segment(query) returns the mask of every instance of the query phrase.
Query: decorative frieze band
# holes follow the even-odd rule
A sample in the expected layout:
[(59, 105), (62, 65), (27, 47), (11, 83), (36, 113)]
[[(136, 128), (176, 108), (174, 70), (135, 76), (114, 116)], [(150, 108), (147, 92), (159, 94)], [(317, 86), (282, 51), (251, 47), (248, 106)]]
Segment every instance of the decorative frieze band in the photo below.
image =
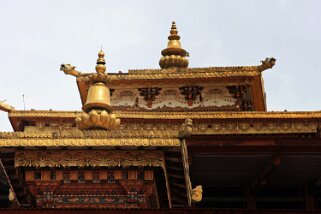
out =
[(97, 167), (112, 167), (121, 166), (125, 167), (132, 166), (145, 166), (164, 167), (164, 156), (163, 151), (95, 151), (83, 151), (22, 151), (16, 152), (15, 157), (15, 167), (63, 167), (84, 167), (88, 166)]
[(117, 138), (109, 139), (44, 139), (32, 138), (30, 139), (0, 139), (0, 147), (18, 147), (23, 146), (21, 147), (28, 146), (26, 147), (35, 146), (33, 147), (42, 146), (48, 146), (52, 147), (63, 146), (80, 147), (89, 146), (93, 147), (110, 146), (139, 146), (146, 147), (150, 146), (175, 147), (180, 146), (180, 140), (171, 138), (167, 139), (160, 139), (154, 138), (156, 139), (136, 138), (125, 138), (121, 139)]
[(285, 121), (281, 122), (277, 121), (232, 121), (230, 122), (224, 122), (202, 123), (194, 123), (192, 135), (204, 135), (208, 134), (212, 135), (243, 134), (281, 134), (302, 133), (316, 133), (319, 126), (321, 126), (321, 122), (315, 122)]

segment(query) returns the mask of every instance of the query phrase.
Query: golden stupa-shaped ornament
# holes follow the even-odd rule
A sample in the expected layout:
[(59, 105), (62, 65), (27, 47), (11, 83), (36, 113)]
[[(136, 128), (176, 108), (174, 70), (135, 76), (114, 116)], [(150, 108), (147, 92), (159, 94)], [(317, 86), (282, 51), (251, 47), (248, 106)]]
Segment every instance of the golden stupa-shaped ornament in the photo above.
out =
[(180, 38), (175, 22), (172, 22), (172, 26), (170, 31), (170, 35), (168, 37), (168, 44), (166, 49), (162, 50), (161, 55), (162, 53), (162, 56), (159, 62), (159, 64), (162, 69), (171, 68), (187, 68), (189, 62), (187, 58), (185, 58), (189, 56), (188, 52), (181, 47)]
[(86, 102), (82, 107), (83, 113), (76, 118), (76, 122), (77, 126), (80, 130), (95, 130), (93, 129), (107, 130), (116, 128), (120, 123), (120, 119), (116, 118), (116, 115), (112, 113), (112, 109), (110, 105), (110, 90), (106, 85), (110, 80), (107, 73), (105, 73), (106, 69), (104, 56), (104, 52), (101, 50), (98, 54), (96, 69), (97, 73), (88, 75), (88, 80), (89, 78), (91, 84), (88, 91)]

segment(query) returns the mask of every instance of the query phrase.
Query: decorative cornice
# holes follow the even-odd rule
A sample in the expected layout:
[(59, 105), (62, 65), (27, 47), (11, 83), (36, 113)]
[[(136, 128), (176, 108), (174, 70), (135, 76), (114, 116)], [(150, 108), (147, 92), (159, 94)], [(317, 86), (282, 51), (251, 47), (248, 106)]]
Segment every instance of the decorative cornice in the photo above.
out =
[(58, 128), (50, 130), (41, 128), (33, 127), (30, 131), (30, 127), (27, 131), (21, 132), (0, 132), (0, 140), (3, 139), (40, 138), (69, 139), (67, 138), (95, 139), (120, 138), (176, 138), (180, 136), (181, 127), (179, 123), (174, 124), (164, 123), (155, 123), (151, 124), (145, 123), (135, 123), (133, 124), (126, 124), (122, 125), (116, 130), (98, 130), (82, 131), (75, 128), (66, 128), (62, 127), (61, 129)]
[(44, 146), (55, 147), (62, 146), (79, 147), (90, 146), (94, 147), (117, 146), (137, 146), (148, 147), (152, 146), (171, 147), (175, 147), (180, 146), (180, 139), (160, 139), (132, 138), (128, 138), (96, 139), (53, 139), (33, 138), (30, 139), (0, 139), (0, 147), (26, 147), (24, 146), (31, 147), (29, 146), (35, 147)]
[(321, 119), (321, 111), (303, 112), (159, 112), (158, 111), (156, 115), (155, 112), (127, 112), (117, 112), (121, 118), (128, 118), (158, 119), (187, 119), (185, 118), (194, 119)]
[(178, 68), (158, 69), (130, 69), (128, 70), (128, 74), (124, 73), (120, 74), (111, 73), (111, 75), (115, 76), (116, 75), (124, 75), (143, 74), (177, 74), (179, 75), (189, 73), (216, 73), (218, 74), (226, 72), (233, 74), (240, 72), (244, 73), (249, 72), (255, 72), (255, 74), (259, 74), (258, 71), (261, 71), (260, 66), (260, 65), (256, 66), (236, 66), (216, 67), (206, 67), (186, 68)]
[(321, 124), (321, 119), (319, 122), (303, 121), (298, 120), (294, 122), (292, 121), (281, 121), (283, 122), (275, 121), (267, 121), (258, 120), (254, 121), (237, 121), (231, 122), (225, 121), (193, 123), (193, 128), (192, 135), (234, 135), (255, 134), (274, 135), (283, 134), (287, 135), (292, 134), (307, 134), (305, 133), (314, 134), (317, 138), (317, 133), (320, 128)]
[[(143, 122), (128, 121), (124, 123), (116, 130), (109, 130), (105, 131), (101, 130), (81, 131), (69, 126), (55, 127), (48, 127), (36, 126), (29, 127), (23, 132), (0, 132), (0, 146), (141, 146), (148, 146), (152, 145), (157, 146), (171, 146), (171, 141), (175, 139), (185, 138), (191, 135), (224, 135), (265, 134), (287, 134), (314, 133), (316, 137), (321, 125), (321, 111), (317, 112), (230, 112), (226, 113), (192, 112), (184, 112), (178, 113), (160, 112), (156, 115), (151, 112), (128, 112), (126, 116), (122, 111), (122, 116), (127, 118), (138, 119), (144, 118)], [(175, 120), (170, 122), (167, 120)], [(164, 120), (162, 123), (160, 119)]]
[[(238, 77), (244, 77), (261, 76), (263, 70), (267, 69), (261, 66), (252, 66), (218, 67), (194, 68), (180, 68), (158, 69), (147, 69), (129, 70), (128, 73), (109, 73), (110, 79), (111, 81), (128, 80), (144, 80), (167, 79), (188, 79), (211, 78)], [(86, 74), (77, 77), (77, 81), (81, 82), (82, 81), (87, 81)]]
[(15, 167), (74, 167), (85, 167), (90, 166), (97, 167), (95, 166), (106, 167), (114, 167), (121, 166), (125, 167), (132, 166), (145, 166), (164, 167), (164, 155), (163, 151), (99, 151), (78, 150), (74, 151), (22, 151), (18, 151), (15, 155)]
[(82, 111), (66, 111), (42, 110), (14, 110), (9, 113), (9, 117), (54, 117), (58, 119), (61, 118), (74, 118), (82, 113), (80, 112)]
[(261, 71), (256, 67), (249, 67), (249, 69), (245, 69), (245, 67), (235, 67), (220, 70), (222, 69), (209, 68), (190, 70), (181, 69), (174, 73), (172, 68), (167, 73), (166, 71), (162, 73), (158, 72), (152, 73), (147, 70), (144, 74), (142, 71), (138, 73), (128, 73), (127, 75), (121, 74), (110, 74), (111, 81), (124, 80), (137, 80), (141, 79), (142, 80), (165, 79), (190, 79), (209, 78), (232, 77), (242, 77), (261, 76)]
[[(321, 111), (294, 111), (288, 112), (286, 111), (282, 112), (278, 111), (266, 112), (158, 112), (156, 113), (152, 111), (114, 111), (117, 117), (125, 119), (180, 119), (184, 120), (188, 118), (193, 119), (321, 119)], [(9, 117), (24, 118), (29, 117), (42, 118), (46, 117), (51, 118), (74, 118), (82, 112), (70, 111), (48, 111), (40, 110), (22, 111), (14, 110), (9, 113)]]

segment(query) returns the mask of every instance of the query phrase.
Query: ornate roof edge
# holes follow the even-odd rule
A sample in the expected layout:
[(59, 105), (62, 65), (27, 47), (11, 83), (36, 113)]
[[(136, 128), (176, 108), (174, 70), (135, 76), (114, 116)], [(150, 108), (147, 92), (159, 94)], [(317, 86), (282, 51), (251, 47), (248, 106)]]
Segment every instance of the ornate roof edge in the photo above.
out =
[[(187, 73), (198, 73), (217, 72), (235, 71), (239, 70), (248, 71), (259, 71), (258, 66), (227, 66), (217, 67), (211, 66), (213, 67), (204, 67), (184, 68), (178, 68), (158, 69), (129, 69), (127, 74), (126, 72), (122, 75), (126, 74), (130, 75), (135, 74), (165, 74), (174, 73), (178, 74)], [(117, 73), (113, 74), (117, 76)]]
[(160, 146), (164, 147), (170, 146), (168, 147), (174, 146), (172, 147), (180, 146), (181, 142), (179, 138), (173, 139), (159, 139), (137, 138), (125, 138), (119, 139), (115, 138), (105, 139), (46, 139), (40, 138), (36, 139), (32, 138), (30, 139), (0, 139), (0, 147), (10, 147), (33, 146), (48, 146), (52, 147), (65, 146), (73, 146), (71, 147), (86, 146), (100, 147), (103, 146), (141, 146), (145, 147), (152, 146)]
[[(303, 118), (310, 119), (314, 118), (317, 119), (321, 119), (321, 111), (282, 111), (259, 112), (260, 111), (253, 112), (165, 112), (143, 111), (113, 111), (118, 117), (126, 119), (187, 119), (185, 118), (194, 119), (305, 119)], [(33, 110), (29, 111), (19, 110), (14, 110), (9, 113), (9, 118), (18, 117), (24, 118), (29, 117), (35, 117), (42, 118), (46, 117), (55, 118), (74, 118), (82, 112), (76, 111), (59, 111)]]
[[(116, 73), (109, 73), (111, 80), (117, 81), (118, 80), (136, 80), (140, 79), (144, 80), (153, 79), (178, 79), (176, 78), (184, 79), (207, 78), (232, 77), (241, 77), (260, 76), (263, 71), (273, 67), (275, 63), (275, 58), (267, 58), (263, 60), (261, 65), (253, 66), (232, 66), (222, 67), (184, 68), (179, 68), (157, 69), (129, 69), (127, 74), (122, 72)], [(85, 77), (90, 74), (82, 74), (77, 77), (77, 81), (85, 81)]]
[[(129, 74), (123, 75), (125, 74), (120, 74), (110, 75), (112, 81), (125, 80), (143, 80), (164, 79), (187, 79), (208, 78), (213, 78), (234, 77), (244, 77), (259, 76), (261, 75), (261, 71), (256, 70), (252, 69), (254, 70), (235, 70), (217, 71), (213, 72), (204, 70), (203, 71), (195, 72), (191, 72), (163, 73), (147, 73)], [(78, 77), (77, 80), (82, 81), (79, 79), (84, 77)]]
[(181, 73), (179, 74), (186, 73), (204, 73), (211, 72), (209, 73), (218, 72), (233, 72), (244, 71), (242, 72), (254, 71), (261, 72), (274, 66), (276, 60), (273, 58), (267, 58), (264, 60), (262, 60), (260, 65), (250, 66), (220, 66), (205, 67), (183, 68), (179, 68), (157, 69), (129, 69), (128, 72), (129, 75), (134, 74), (158, 74)]
[(8, 113), (9, 118), (12, 117), (48, 117), (67, 118), (73, 118), (78, 115), (82, 113), (81, 111), (73, 111), (55, 110), (37, 110), (31, 109), (33, 110), (15, 110)]

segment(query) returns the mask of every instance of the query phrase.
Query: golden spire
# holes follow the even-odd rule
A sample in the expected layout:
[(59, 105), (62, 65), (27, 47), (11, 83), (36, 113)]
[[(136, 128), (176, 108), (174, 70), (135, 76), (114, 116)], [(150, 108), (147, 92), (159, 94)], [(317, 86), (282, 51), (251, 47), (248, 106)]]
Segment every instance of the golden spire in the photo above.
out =
[(176, 24), (173, 20), (169, 36), (168, 37), (168, 44), (166, 49), (162, 50), (161, 55), (162, 53), (162, 56), (159, 62), (160, 67), (163, 68), (172, 68), (170, 67), (187, 68), (188, 66), (188, 60), (185, 58), (188, 56), (188, 52), (181, 48), (180, 37), (178, 34), (178, 30), (177, 29)]
[(96, 69), (97, 73), (89, 74), (87, 78), (90, 85), (88, 91), (86, 101), (82, 108), (84, 112), (76, 118), (76, 123), (78, 128), (82, 130), (95, 129), (102, 129), (107, 130), (116, 128), (120, 124), (120, 120), (112, 113), (112, 109), (110, 105), (110, 90), (106, 85), (110, 80), (108, 73), (105, 73), (106, 69), (104, 56), (104, 52), (101, 50), (98, 54)]
[(97, 73), (105, 73), (106, 69), (104, 56), (106, 55), (104, 53), (101, 49), (98, 54), (97, 64), (95, 68)]

